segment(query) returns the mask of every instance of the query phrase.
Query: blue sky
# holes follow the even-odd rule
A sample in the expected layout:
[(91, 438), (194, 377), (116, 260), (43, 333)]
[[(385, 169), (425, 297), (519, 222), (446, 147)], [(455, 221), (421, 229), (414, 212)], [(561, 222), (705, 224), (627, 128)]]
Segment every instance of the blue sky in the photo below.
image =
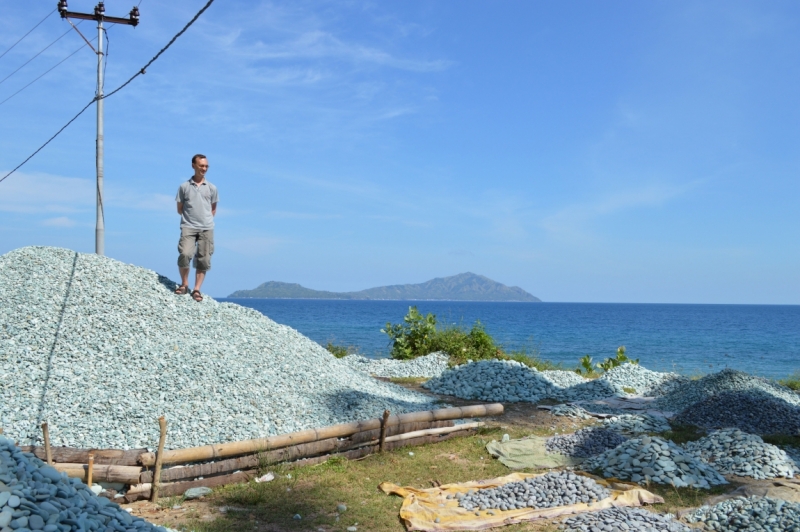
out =
[[(177, 216), (173, 199), (179, 183), (191, 175), (190, 156), (198, 151), (209, 155), (209, 178), (220, 190), (214, 265), (204, 289), (216, 297), (274, 279), (326, 290), (356, 290), (385, 284), (410, 283), (470, 271), (522, 288), (546, 301), (800, 304), (800, 180), (800, 5), (793, 2), (541, 2), (529, 1), (275, 2), (219, 0), (146, 74), (106, 101), (106, 255), (176, 277)], [(94, 109), (90, 110), (16, 174), (0, 184), (0, 254), (25, 245), (56, 245), (90, 253), (94, 248)], [(0, 107), (0, 172), (11, 170), (94, 96), (96, 56), (86, 48)], [(205, 4), (204, 0), (142, 1), (140, 27), (111, 27), (106, 89), (117, 87), (152, 57)], [(0, 2), (0, 52), (55, 8), (55, 1)], [(82, 45), (74, 30), (0, 85), (0, 102)], [(54, 14), (0, 61), (0, 80), (69, 28)], [(133, 1), (109, 0), (105, 6), (109, 15), (127, 15)], [(69, 0), (70, 10), (91, 11), (96, 1)], [(78, 26), (90, 38), (97, 34), (91, 22)]]

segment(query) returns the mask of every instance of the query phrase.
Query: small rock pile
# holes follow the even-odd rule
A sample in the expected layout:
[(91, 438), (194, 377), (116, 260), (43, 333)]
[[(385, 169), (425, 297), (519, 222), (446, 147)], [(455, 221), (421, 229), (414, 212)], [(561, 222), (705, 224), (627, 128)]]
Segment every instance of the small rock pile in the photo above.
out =
[(708, 375), (700, 379), (686, 381), (679, 387), (659, 398), (655, 403), (655, 408), (665, 411), (674, 412), (681, 412), (693, 405), (723, 392), (739, 392), (757, 390), (782, 400), (791, 405), (800, 405), (800, 396), (789, 389), (766, 379), (735, 370), (727, 369)]
[(724, 477), (710, 466), (675, 444), (658, 437), (645, 436), (640, 438), (633, 438), (615, 448), (588, 459), (580, 466), (589, 472), (600, 468), (604, 477), (615, 477), (621, 479), (628, 479), (639, 484), (643, 484), (649, 481), (661, 484), (668, 484), (677, 487), (694, 487), (708, 489), (712, 486), (728, 483)]
[(737, 429), (727, 429), (714, 432), (699, 440), (683, 444), (685, 449), (713, 467), (722, 474), (730, 474), (758, 479), (769, 479), (779, 477), (792, 478), (796, 470), (794, 462), (784, 451), (773, 445), (766, 443), (757, 435), (745, 433)]
[(658, 395), (662, 395), (687, 380), (686, 378), (674, 373), (662, 373), (649, 370), (637, 364), (630, 363), (626, 363), (619, 366), (615, 367), (604, 373), (601, 379), (620, 387), (633, 388), (636, 394), (644, 396), (654, 396), (654, 390), (658, 390)]
[(758, 531), (779, 532), (800, 532), (800, 504), (767, 497), (739, 497), (725, 500), (713, 506), (704, 506), (684, 517), (689, 523), (703, 523), (704, 530), (724, 532), (754, 532)]
[(557, 387), (566, 388), (584, 383), (588, 381), (574, 371), (556, 370), (546, 370), (539, 373)]
[(784, 399), (777, 397), (758, 389), (752, 389), (741, 391), (729, 391), (716, 394), (690, 406), (680, 413), (674, 420), (677, 424), (686, 424), (709, 428), (727, 428), (734, 427), (753, 434), (786, 434), (793, 435), (800, 434), (800, 406), (788, 402)]
[(466, 494), (455, 495), (459, 505), (469, 511), (478, 510), (510, 510), (526, 508), (547, 508), (594, 502), (607, 498), (611, 493), (590, 478), (567, 472), (554, 472), (493, 488), (480, 490), (471, 490)]
[(583, 419), (591, 419), (592, 417), (585, 409), (577, 405), (567, 404), (554, 405), (550, 411), (552, 415)]
[(436, 352), (424, 356), (409, 360), (381, 359), (372, 359), (359, 355), (348, 355), (340, 360), (354, 370), (371, 375), (388, 378), (421, 377), (429, 378), (439, 376), (449, 368), (449, 358), (446, 353)]
[(628, 439), (615, 432), (600, 428), (586, 428), (578, 430), (574, 433), (554, 436), (547, 439), (545, 446), (547, 451), (553, 453), (582, 458), (587, 458), (601, 453), (609, 449), (612, 449), (625, 442)]
[(27, 531), (66, 532), (73, 530), (139, 532), (166, 532), (166, 528), (156, 526), (130, 514), (106, 498), (98, 497), (86, 486), (77, 479), (68, 478), (29, 453), (24, 453), (11, 442), (0, 435), (0, 530), (5, 531), (15, 530), (21, 532)]
[(580, 383), (563, 387), (554, 384), (554, 380), (562, 378), (559, 372), (551, 372), (549, 377), (535, 369), (518, 362), (510, 360), (492, 360), (475, 362), (458, 366), (427, 382), (422, 386), (436, 393), (450, 395), (465, 399), (474, 399), (488, 401), (517, 402), (537, 402), (548, 398), (566, 402), (581, 400), (589, 400), (626, 395), (620, 388), (601, 379), (589, 380), (581, 379)]
[(594, 512), (588, 512), (569, 517), (563, 520), (560, 529), (569, 532), (619, 531), (636, 532), (691, 532), (692, 529), (675, 520), (671, 516), (658, 514), (640, 508), (622, 507), (616, 507)]
[(665, 418), (648, 414), (625, 414), (603, 419), (603, 423), (607, 429), (624, 434), (632, 434), (659, 433), (671, 430), (671, 427)]

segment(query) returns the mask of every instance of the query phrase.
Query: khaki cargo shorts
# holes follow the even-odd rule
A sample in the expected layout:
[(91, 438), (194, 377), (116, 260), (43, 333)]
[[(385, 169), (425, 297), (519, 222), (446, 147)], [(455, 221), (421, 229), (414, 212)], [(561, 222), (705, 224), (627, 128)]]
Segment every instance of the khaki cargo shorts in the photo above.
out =
[(214, 230), (202, 230), (182, 227), (178, 247), (179, 254), (178, 263), (179, 268), (189, 268), (193, 258), (193, 267), (198, 271), (206, 271), (211, 269), (211, 257), (214, 251)]

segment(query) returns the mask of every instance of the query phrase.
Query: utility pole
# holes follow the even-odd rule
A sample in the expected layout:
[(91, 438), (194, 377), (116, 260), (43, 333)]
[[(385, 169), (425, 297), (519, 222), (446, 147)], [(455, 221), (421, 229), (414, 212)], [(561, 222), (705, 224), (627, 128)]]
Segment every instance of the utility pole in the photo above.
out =
[(104, 74), (103, 67), (103, 22), (107, 21), (114, 24), (137, 26), (139, 22), (139, 10), (135, 5), (127, 18), (105, 16), (104, 2), (100, 1), (91, 14), (68, 11), (67, 0), (59, 0), (58, 9), (62, 19), (72, 18), (97, 21), (98, 38), (97, 57), (97, 89), (96, 93), (97, 111), (96, 164), (97, 187), (96, 192), (97, 211), (96, 216), (96, 229), (95, 250), (97, 255), (104, 255), (104, 218), (103, 195), (104, 167), (104, 125), (103, 118), (104, 114), (103, 95)]

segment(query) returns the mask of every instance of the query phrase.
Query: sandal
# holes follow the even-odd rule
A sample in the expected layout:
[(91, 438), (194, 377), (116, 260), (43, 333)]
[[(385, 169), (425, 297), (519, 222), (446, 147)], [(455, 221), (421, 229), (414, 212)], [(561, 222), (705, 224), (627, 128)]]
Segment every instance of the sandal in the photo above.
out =
[(199, 302), (203, 301), (203, 299), (202, 295), (199, 290), (193, 290), (191, 293), (192, 297), (195, 301)]
[(180, 295), (184, 295), (188, 293), (189, 289), (187, 285), (178, 285), (174, 293)]

